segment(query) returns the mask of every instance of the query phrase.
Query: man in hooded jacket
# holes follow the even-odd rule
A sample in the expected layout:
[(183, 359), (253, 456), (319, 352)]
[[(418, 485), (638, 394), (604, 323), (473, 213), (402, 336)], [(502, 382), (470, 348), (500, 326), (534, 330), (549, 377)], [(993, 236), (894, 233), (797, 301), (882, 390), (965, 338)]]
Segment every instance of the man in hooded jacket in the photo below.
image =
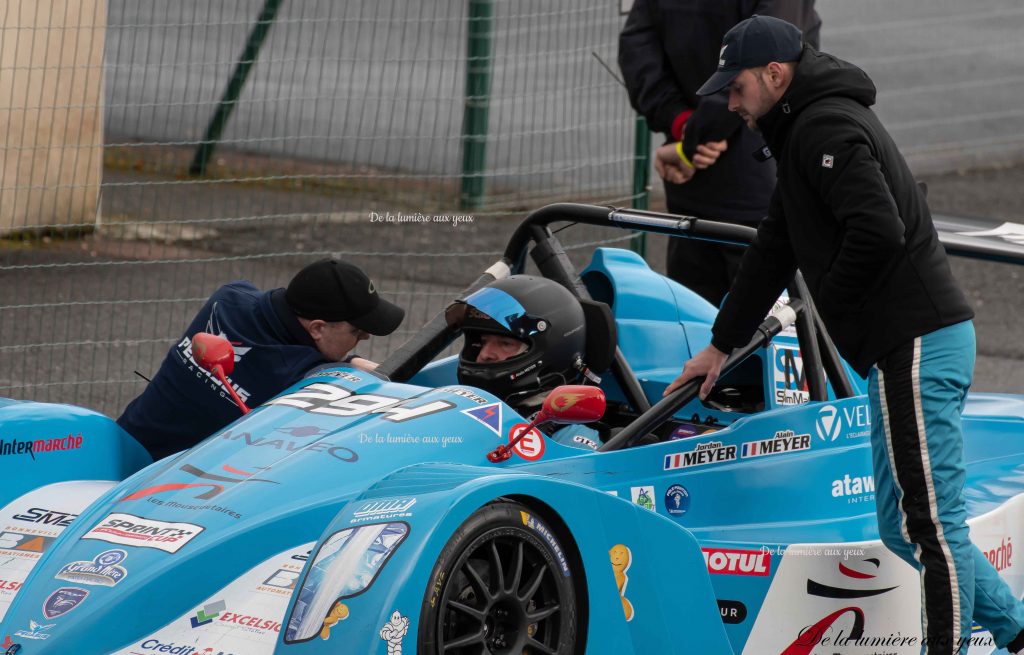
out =
[(729, 87), (729, 108), (762, 133), (777, 162), (777, 182), (767, 219), (762, 222), (715, 323), (711, 345), (693, 357), (665, 394), (694, 378), (706, 376), (700, 391), (702, 399), (712, 389), (729, 351), (747, 341), (799, 266), (819, 311), (842, 356), (868, 381), (872, 420), (871, 439), (879, 533), (887, 547), (921, 571), (923, 653), (964, 653), (970, 641), (973, 619), (990, 631), (997, 645), (1024, 654), (1024, 607), (969, 537), (964, 496), (965, 475), (960, 417), (971, 381), (975, 354), (973, 312), (953, 278), (923, 194), (892, 140), (870, 108), (875, 100), (875, 86), (861, 69), (802, 43), (798, 28), (775, 18), (754, 16), (727, 32), (718, 69), (699, 91), (704, 95)]

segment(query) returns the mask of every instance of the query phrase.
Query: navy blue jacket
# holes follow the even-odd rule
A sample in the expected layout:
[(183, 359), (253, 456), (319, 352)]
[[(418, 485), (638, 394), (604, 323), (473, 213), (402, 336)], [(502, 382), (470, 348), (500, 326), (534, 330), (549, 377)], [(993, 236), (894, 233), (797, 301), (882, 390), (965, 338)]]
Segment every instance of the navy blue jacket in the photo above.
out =
[(284, 289), (262, 292), (247, 281), (235, 281), (220, 288), (212, 295), (165, 358), (159, 370), (142, 394), (131, 402), (116, 422), (132, 435), (157, 459), (190, 447), (240, 417), (241, 413), (222, 384), (193, 360), (191, 350), (191, 337), (200, 331), (226, 337), (235, 348), (235, 366), (229, 380), (241, 399), (250, 407), (258, 406), (303, 377), (308, 370), (327, 361), (284, 301)]
[(814, 0), (635, 0), (619, 40), (619, 62), (633, 108), (646, 118), (650, 130), (665, 133), (669, 142), (683, 139), (685, 153), (692, 159), (699, 144), (726, 139), (729, 147), (710, 168), (697, 171), (694, 178), (684, 185), (665, 183), (668, 208), (671, 212), (752, 224), (765, 217), (775, 180), (775, 167), (771, 161), (759, 161), (753, 156), (763, 148), (763, 139), (747, 127), (737, 114), (728, 111), (728, 92), (702, 98), (695, 93), (716, 70), (722, 39), (730, 28), (754, 14), (774, 16), (791, 22), (803, 31), (804, 41), (817, 47), (821, 22), (814, 8)]

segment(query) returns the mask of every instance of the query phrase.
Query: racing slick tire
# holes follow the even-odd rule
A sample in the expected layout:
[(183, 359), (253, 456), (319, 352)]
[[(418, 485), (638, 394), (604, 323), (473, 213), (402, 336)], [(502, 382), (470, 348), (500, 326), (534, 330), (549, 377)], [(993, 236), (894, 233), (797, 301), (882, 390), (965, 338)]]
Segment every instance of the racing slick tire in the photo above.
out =
[(457, 529), (443, 549), (432, 572), (422, 607), (418, 652), (424, 655), (479, 655), (564, 654), (576, 652), (578, 614), (570, 560), (552, 531), (526, 505), (501, 499), (480, 508)]

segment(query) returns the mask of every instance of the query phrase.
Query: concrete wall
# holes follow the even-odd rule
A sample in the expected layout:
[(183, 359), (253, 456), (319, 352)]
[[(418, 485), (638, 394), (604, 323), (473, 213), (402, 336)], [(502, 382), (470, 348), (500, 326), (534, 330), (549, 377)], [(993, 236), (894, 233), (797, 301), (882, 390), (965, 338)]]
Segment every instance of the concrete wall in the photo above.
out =
[(103, 56), (107, 13), (106, 0), (5, 0), (0, 16), (0, 134), (2, 153), (0, 164), (0, 235), (33, 227), (93, 225), (97, 218), (102, 165), (103, 123)]

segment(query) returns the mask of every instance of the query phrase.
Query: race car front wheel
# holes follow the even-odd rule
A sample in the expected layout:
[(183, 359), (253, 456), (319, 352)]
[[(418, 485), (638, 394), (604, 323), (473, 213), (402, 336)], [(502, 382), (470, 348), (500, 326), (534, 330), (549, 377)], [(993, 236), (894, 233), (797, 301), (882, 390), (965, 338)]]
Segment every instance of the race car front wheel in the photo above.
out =
[(570, 559), (554, 533), (527, 507), (511, 501), (498, 501), (482, 507), (461, 525), (443, 549), (430, 578), (431, 583), (425, 594), (419, 638), (419, 653), (432, 655), (556, 655), (576, 652), (577, 609)]

